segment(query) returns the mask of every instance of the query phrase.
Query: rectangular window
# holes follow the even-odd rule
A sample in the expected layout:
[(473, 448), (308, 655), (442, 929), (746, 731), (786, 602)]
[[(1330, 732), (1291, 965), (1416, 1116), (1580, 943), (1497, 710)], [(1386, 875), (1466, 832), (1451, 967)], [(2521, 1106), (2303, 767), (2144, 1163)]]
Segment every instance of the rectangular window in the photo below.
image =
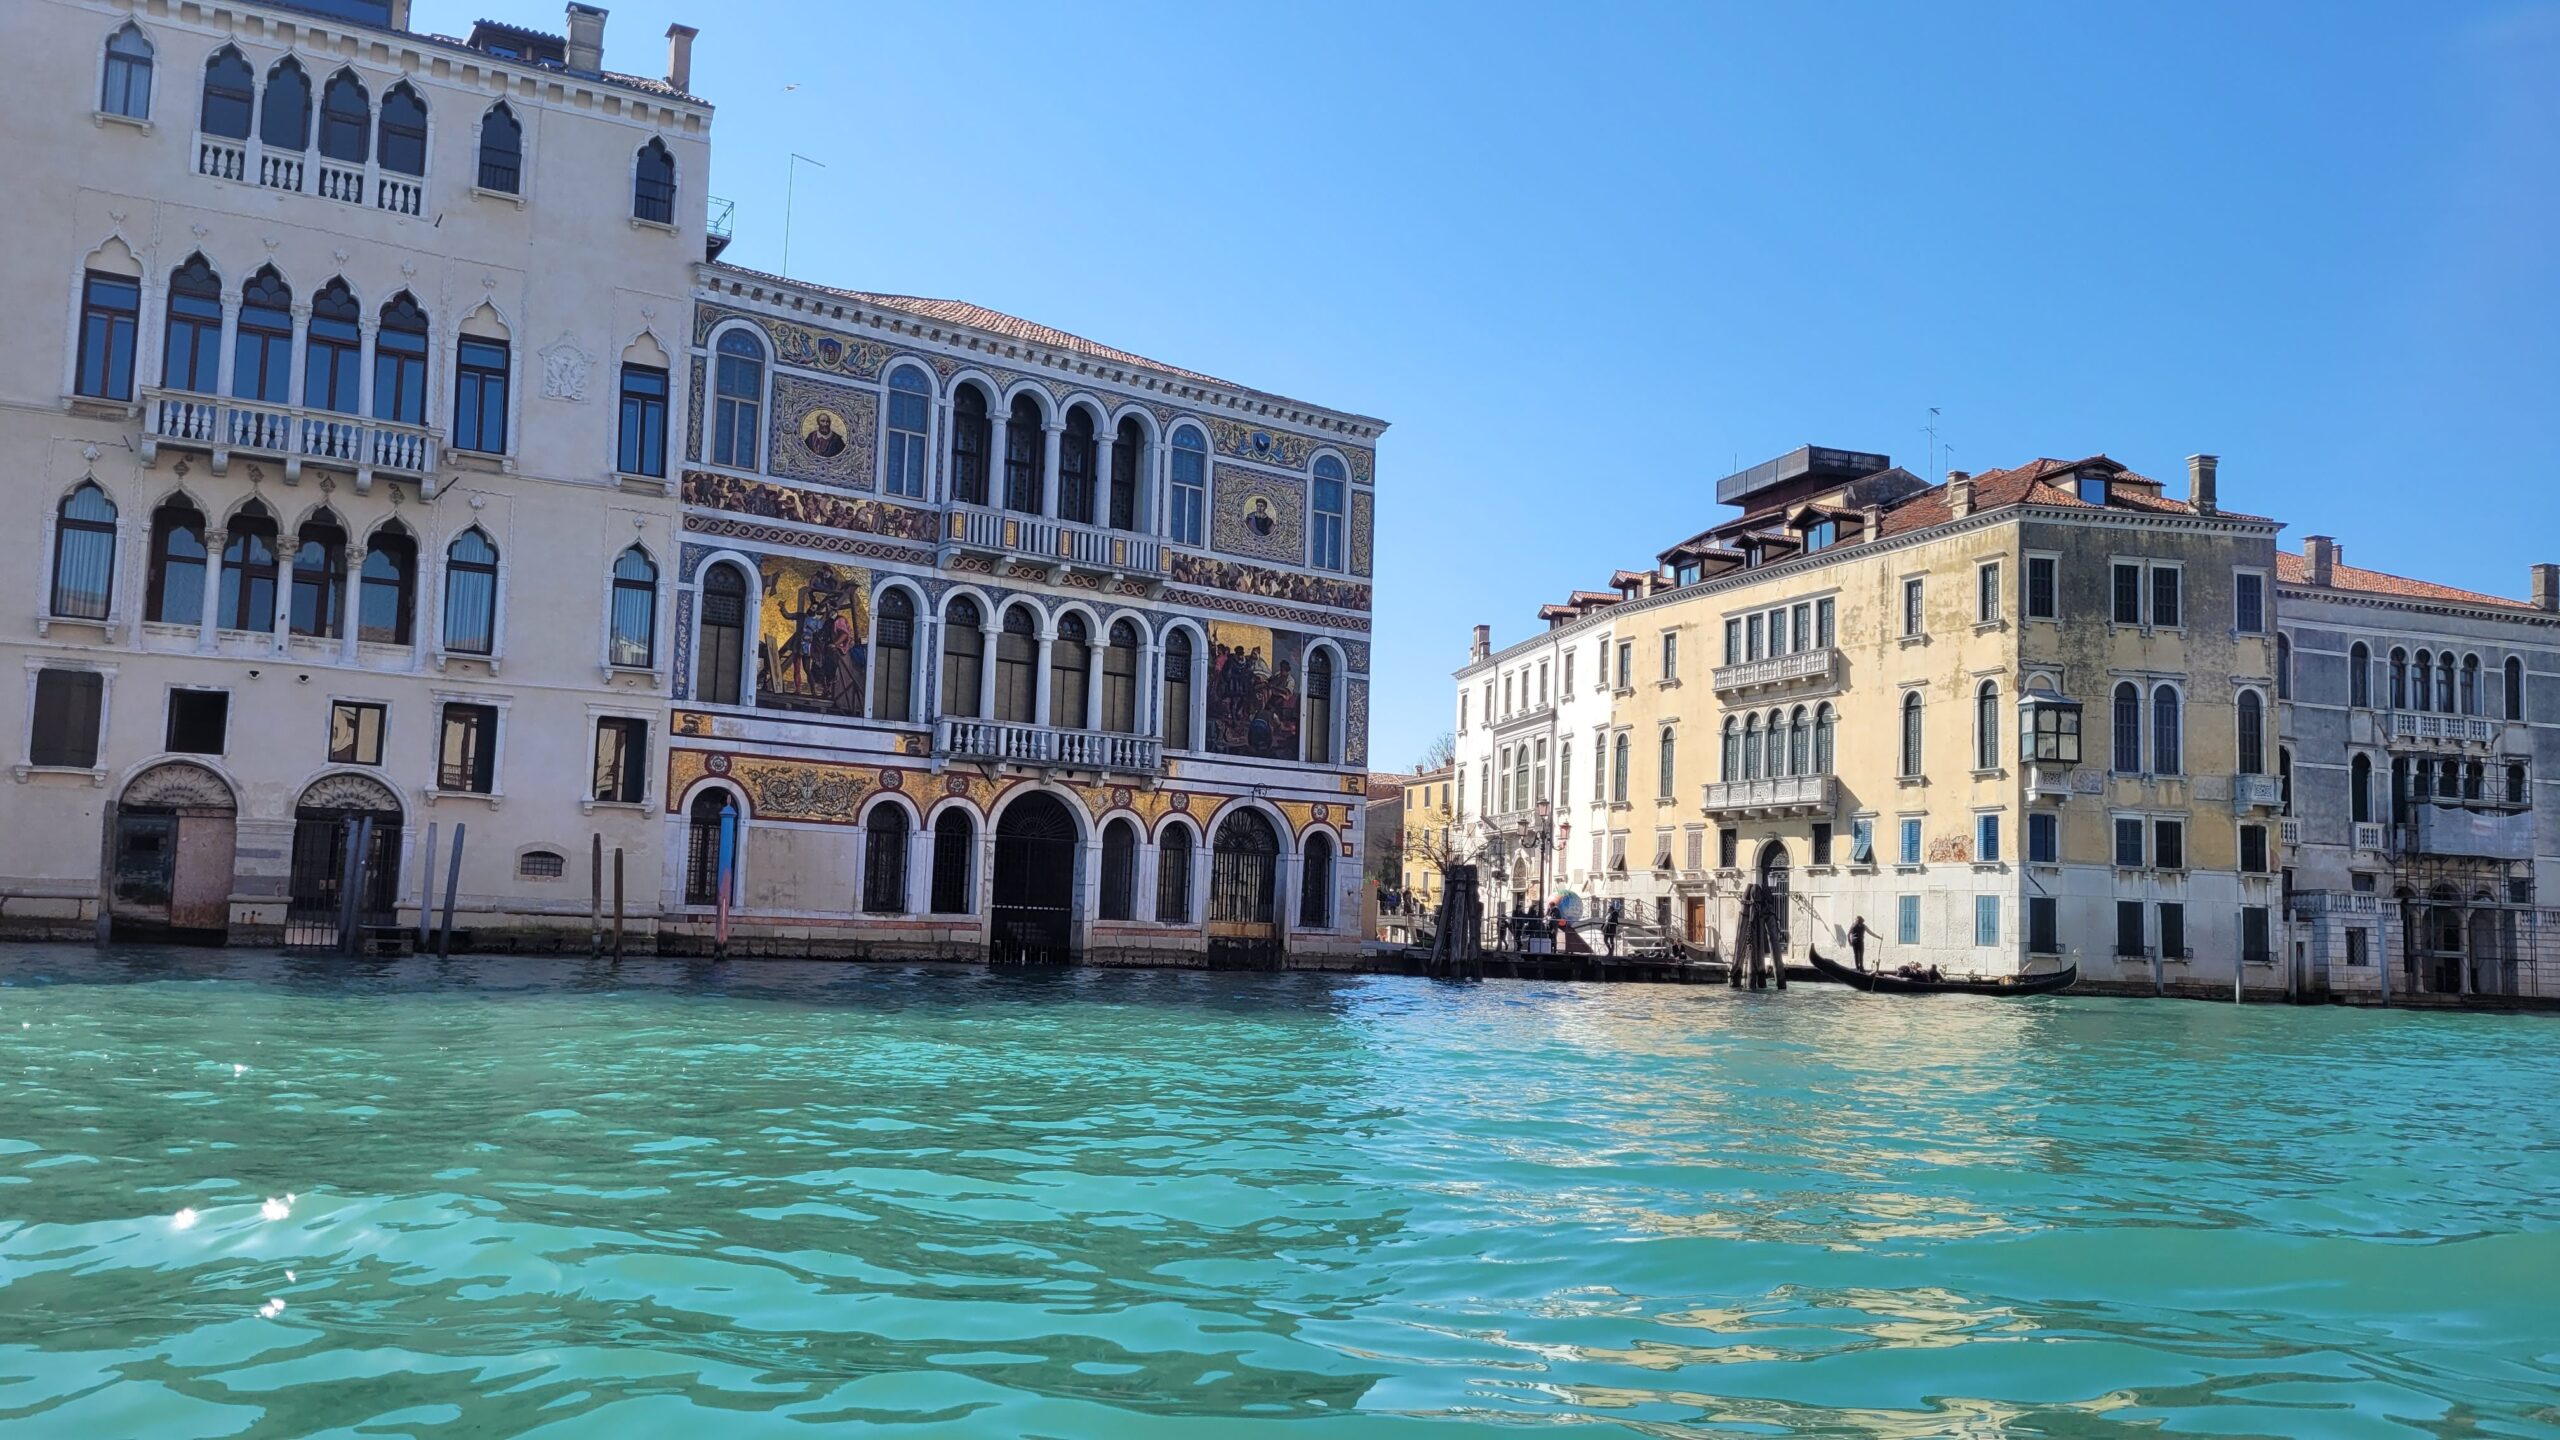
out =
[(2249, 964), (2266, 964), (2271, 962), (2270, 943), (2270, 916), (2268, 906), (2243, 906), (2240, 912), (2243, 961)]
[(1826, 866), (1832, 864), (1833, 826), (1827, 822), (1815, 822), (1810, 826), (1812, 864)]
[(34, 766), (95, 769), (99, 754), (99, 732), (103, 705), (104, 675), (97, 671), (45, 669), (38, 671), (29, 741), (29, 760)]
[(2265, 874), (2270, 870), (2266, 826), (2254, 824), (2243, 824), (2239, 831), (2239, 868), (2242, 873)]
[(1995, 622), (2001, 618), (2000, 564), (1995, 563), (1980, 565), (1977, 570), (1977, 623), (1987, 624)]
[(2158, 628), (2177, 628), (2181, 622), (2181, 573), (2176, 567), (2154, 566), (2151, 574), (2152, 596), (2152, 624)]
[(2184, 869), (2183, 846), (2183, 822), (2175, 819), (2159, 819), (2154, 822), (2154, 863), (2157, 868), (2165, 870)]
[(173, 752), (218, 755), (224, 753), (227, 737), (228, 693), (223, 691), (174, 689), (168, 695), (164, 749)]
[(2053, 557), (2030, 557), (2026, 563), (2025, 614), (2030, 619), (2058, 619), (2057, 574), (2057, 560)]
[(1897, 896), (1896, 917), (1896, 937), (1898, 945), (1915, 946), (1920, 942), (1920, 896), (1907, 894)]
[(2141, 600), (2141, 566), (2120, 562), (2113, 565), (2112, 600), (2112, 619), (2119, 625), (2139, 625), (2142, 619)]
[(1915, 865), (1921, 863), (1922, 845), (1922, 821), (1918, 818), (1905, 818), (1900, 821), (1899, 837), (1900, 843), (1900, 864)]
[(1668, 682), (1678, 679), (1678, 637), (1676, 632), (1667, 632), (1662, 637), (1661, 665), (1661, 680)]
[(2060, 954), (2060, 947), (2058, 937), (2058, 901), (2052, 896), (2032, 896), (2027, 902), (2030, 953), (2045, 955)]
[(1982, 814), (1977, 817), (1977, 862), (1982, 863), (1998, 863), (2001, 859), (2001, 817), (1997, 814)]
[(1548, 703), (1549, 691), (1550, 669), (1548, 662), (1540, 661), (1537, 673), (1537, 705), (1543, 707)]
[(378, 703), (338, 701), (331, 706), (328, 758), (332, 764), (381, 765), (386, 708)]
[(495, 707), (450, 703), (443, 706), (438, 765), (438, 788), (449, 792), (493, 793), (497, 719)]
[(496, 454), (506, 450), (509, 353), (505, 343), (466, 335), (459, 341), (453, 445), (461, 449)]
[(2116, 936), (2115, 953), (2121, 957), (2139, 957), (2143, 954), (2145, 930), (2143, 904), (2137, 900), (2121, 900), (2116, 903)]
[(648, 761), (648, 721), (633, 717), (601, 717), (597, 723), (591, 795), (597, 801), (637, 804), (643, 801)]
[(1207, 456), (1204, 449), (1180, 441), (1193, 432), (1177, 432), (1177, 442), (1170, 450), (1171, 510), (1168, 537), (1177, 543), (1199, 547), (1203, 542), (1207, 487)]
[(1745, 639), (1744, 660), (1755, 661), (1762, 658), (1765, 632), (1765, 617), (1756, 613), (1747, 617), (1745, 624)]
[(2235, 574), (2235, 629), (2242, 634), (2263, 633), (2265, 626), (2264, 577), (2255, 573), (2242, 572)]
[(1459, 704), (1456, 729), (1459, 734), (1467, 733), (1469, 726), (1470, 696), (1462, 688), (1459, 693)]
[(1786, 610), (1782, 607), (1767, 612), (1768, 654), (1774, 658), (1788, 653), (1788, 615)]
[(2161, 902), (2158, 906), (2158, 939), (2161, 957), (2165, 959), (2188, 959), (2184, 936), (2184, 908), (2181, 902)]
[(1980, 895), (1975, 898), (1975, 945), (1980, 946), (1997, 946), (2000, 942), (2000, 901), (1998, 896)]
[(1851, 853), (1850, 860), (1853, 865), (1870, 865), (1874, 860), (1871, 819), (1857, 818), (1851, 821)]
[(1724, 623), (1724, 664), (1730, 666), (1741, 662), (1743, 658), (1742, 647), (1742, 620), (1738, 617), (1727, 619)]
[(2117, 817), (2114, 822), (2114, 864), (2120, 868), (2135, 869), (2142, 868), (2144, 861), (2144, 825), (2139, 817)]
[(1811, 605), (1799, 602), (1791, 610), (1792, 652), (1802, 652), (1812, 647)]
[(669, 380), (666, 369), (626, 364), (621, 369), (618, 469), (627, 474), (664, 477)]
[(2345, 964), (2350, 967), (2363, 967), (2370, 964), (2369, 943), (2369, 932), (2362, 929), (2350, 929), (2345, 932)]
[(1617, 689), (1632, 689), (1632, 641), (1621, 641), (1618, 646), (1617, 663)]
[(1737, 868), (1739, 835), (1735, 829), (1723, 828), (1718, 830), (1717, 843), (1718, 868), (1729, 870)]
[(2059, 864), (2058, 816), (2045, 812), (2035, 812), (2028, 816), (2028, 859), (2031, 863), (2048, 864)]
[(1559, 801), (1569, 805), (1571, 794), (1572, 745), (1569, 740), (1559, 742), (1558, 749), (1556, 781), (1556, 795)]
[(1684, 869), (1694, 872), (1704, 869), (1704, 847), (1705, 835), (1703, 830), (1692, 828), (1685, 832), (1685, 858)]
[(1562, 658), (1561, 692), (1563, 696), (1569, 697), (1573, 694), (1575, 686), (1575, 669), (1576, 651), (1567, 650)]
[(132, 399), (140, 285), (135, 280), (92, 272), (85, 276), (75, 382), (76, 393), (85, 396), (123, 401)]
[(1814, 643), (1816, 648), (1830, 648), (1834, 643), (1834, 627), (1835, 605), (1833, 598), (1824, 598), (1815, 602), (1815, 628)]
[(1906, 637), (1915, 637), (1923, 634), (1923, 580), (1917, 576), (1905, 580), (1903, 584), (1903, 601), (1902, 634)]

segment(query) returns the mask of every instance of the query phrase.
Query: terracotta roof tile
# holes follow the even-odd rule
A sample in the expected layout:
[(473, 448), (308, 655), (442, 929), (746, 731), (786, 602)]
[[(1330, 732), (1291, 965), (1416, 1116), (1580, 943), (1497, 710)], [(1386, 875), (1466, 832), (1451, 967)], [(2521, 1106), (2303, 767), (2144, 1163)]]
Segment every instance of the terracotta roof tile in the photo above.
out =
[[(2362, 568), (2333, 564), (2328, 589), (2412, 599), (2477, 605), (2539, 613), (2530, 603)], [(2307, 560), (2302, 555), (2280, 551), (2277, 556), (2278, 583), (2312, 588)]]
[[(2157, 494), (2152, 480), (2129, 471), (2100, 455), (2069, 462), (2043, 457), (2019, 467), (1984, 472), (1972, 477), (1976, 512), (2019, 503), (2065, 508), (2097, 508), (2080, 499), (2073, 486), (2048, 479), (2098, 463), (2116, 468), (2109, 487), (2108, 507), (2160, 514), (2197, 515), (2191, 503)], [(1943, 482), (1886, 510), (1881, 529), (1883, 536), (1898, 535), (1944, 523), (1953, 516)], [(2267, 517), (2218, 510), (2217, 518), (2271, 524)]]

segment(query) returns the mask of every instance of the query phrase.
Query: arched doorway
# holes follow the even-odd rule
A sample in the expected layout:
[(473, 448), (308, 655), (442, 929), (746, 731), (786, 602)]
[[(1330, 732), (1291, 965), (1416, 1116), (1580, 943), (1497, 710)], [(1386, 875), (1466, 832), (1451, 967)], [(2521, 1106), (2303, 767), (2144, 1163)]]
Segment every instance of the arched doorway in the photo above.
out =
[(1212, 967), (1278, 969), (1281, 955), (1277, 919), (1279, 837), (1268, 819), (1257, 811), (1240, 808), (1220, 823), (1213, 842), (1211, 889), (1208, 921), (1209, 957)]
[(357, 875), (357, 927), (382, 928), (395, 925), (403, 817), (396, 795), (372, 776), (344, 773), (322, 777), (305, 790), (296, 805), (286, 921), (286, 946), (336, 946), (349, 842), (363, 820), (373, 821)]
[(1075, 818), (1056, 796), (1036, 791), (1022, 796), (1008, 806), (996, 824), (991, 915), (991, 959), (998, 963), (1071, 963), (1075, 957), (1075, 897), (1080, 891), (1081, 845)]
[(1788, 853), (1782, 842), (1772, 840), (1764, 846), (1759, 859), (1759, 880), (1764, 900), (1763, 906), (1769, 955), (1782, 963), (1788, 953), (1790, 878)]
[(226, 781), (194, 763), (165, 763), (143, 771), (126, 786), (115, 812), (113, 861), (109, 900), (111, 933), (135, 933), (219, 943), (227, 936), (235, 860), (236, 802)]
[(719, 899), (719, 856), (722, 815), (734, 804), (730, 793), (716, 785), (699, 791), (687, 808), (687, 837), (684, 903), (689, 906), (717, 906)]

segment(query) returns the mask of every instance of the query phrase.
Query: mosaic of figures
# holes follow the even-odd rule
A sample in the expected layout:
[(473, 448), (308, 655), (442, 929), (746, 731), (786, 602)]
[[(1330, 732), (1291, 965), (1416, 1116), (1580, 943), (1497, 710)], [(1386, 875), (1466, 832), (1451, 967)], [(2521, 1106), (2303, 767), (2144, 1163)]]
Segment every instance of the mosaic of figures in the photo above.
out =
[(1372, 588), (1368, 585), (1235, 563), (1189, 552), (1175, 551), (1168, 553), (1168, 578), (1175, 583), (1231, 591), (1248, 595), (1325, 608), (1366, 612), (1370, 607)]
[(1317, 448), (1334, 448), (1343, 455), (1353, 482), (1366, 485), (1373, 482), (1374, 450), (1329, 439), (1325, 441), (1222, 418), (1209, 419), (1213, 445), (1220, 454), (1292, 470), (1305, 470)]
[(778, 364), (799, 368), (824, 371), (858, 379), (877, 379), (891, 352), (888, 346), (873, 341), (847, 338), (786, 320), (698, 302), (695, 308), (694, 345), (706, 344), (711, 330), (724, 320), (739, 319), (754, 324), (766, 334)]
[(732, 475), (700, 471), (686, 471), (681, 482), (681, 502), (686, 505), (932, 544), (940, 535), (940, 521), (933, 511), (867, 499), (851, 499)]
[(766, 557), (760, 563), (763, 598), (756, 664), (756, 701), (758, 708), (855, 716), (863, 714), (868, 656), (871, 572), (812, 561)]
[(1212, 753), (1270, 759), (1295, 759), (1299, 753), (1300, 693), (1298, 663), (1303, 651), (1303, 637), (1293, 632), (1220, 621), (1209, 623), (1210, 653), (1205, 704), (1208, 746)]
[(874, 393), (778, 374), (772, 381), (771, 420), (766, 452), (768, 472), (786, 479), (866, 490), (875, 489), (875, 445), (878, 399)]
[(1303, 481), (1234, 466), (1215, 466), (1212, 482), (1210, 540), (1214, 550), (1299, 565), (1306, 561), (1305, 521), (1306, 487)]

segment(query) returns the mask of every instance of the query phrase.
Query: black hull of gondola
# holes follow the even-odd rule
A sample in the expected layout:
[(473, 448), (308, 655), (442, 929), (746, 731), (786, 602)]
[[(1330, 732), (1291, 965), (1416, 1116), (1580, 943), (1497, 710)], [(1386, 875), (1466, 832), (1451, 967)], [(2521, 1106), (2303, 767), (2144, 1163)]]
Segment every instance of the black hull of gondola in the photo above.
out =
[(2076, 965), (2055, 973), (1991, 980), (1944, 979), (1936, 981), (1914, 980), (1886, 973), (1858, 970), (1823, 956), (1817, 951), (1808, 951), (1811, 964), (1821, 978), (1875, 994), (1966, 994), (2011, 998), (2057, 993), (2071, 986), (2077, 979)]

